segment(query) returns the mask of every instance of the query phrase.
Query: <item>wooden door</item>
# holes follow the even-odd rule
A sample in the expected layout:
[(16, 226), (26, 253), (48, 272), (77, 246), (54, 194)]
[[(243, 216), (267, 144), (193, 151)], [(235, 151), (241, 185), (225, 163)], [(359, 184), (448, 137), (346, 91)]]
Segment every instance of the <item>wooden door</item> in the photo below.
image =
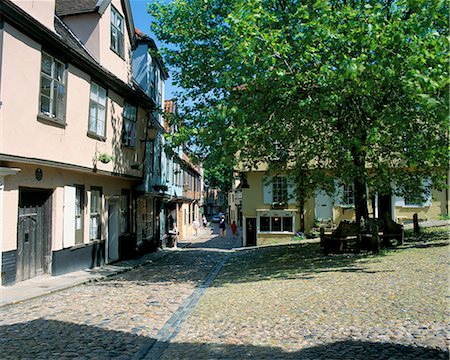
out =
[(21, 281), (29, 279), (50, 272), (51, 256), (51, 243), (50, 236), (51, 220), (50, 213), (51, 205), (50, 200), (51, 192), (44, 190), (25, 190), (21, 189), (20, 192), (17, 236), (17, 257), (16, 280)]
[(256, 218), (247, 218), (246, 221), (246, 246), (256, 246)]

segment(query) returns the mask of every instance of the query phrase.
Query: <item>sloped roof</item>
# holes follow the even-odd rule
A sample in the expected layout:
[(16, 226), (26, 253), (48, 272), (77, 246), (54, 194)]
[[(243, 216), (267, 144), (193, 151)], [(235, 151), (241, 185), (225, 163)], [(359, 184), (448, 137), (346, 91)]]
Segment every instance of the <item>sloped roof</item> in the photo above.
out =
[(70, 30), (58, 16), (55, 16), (54, 27), (55, 25), (55, 30), (60, 36), (62, 41), (65, 43), (79, 54), (91, 61), (98, 63), (96, 59), (91, 55), (87, 49)]
[(80, 14), (87, 13), (99, 12), (101, 6), (105, 3), (109, 4), (111, 1), (103, 0), (55, 0), (55, 11), (57, 16), (63, 16)]
[[(102, 15), (111, 3), (111, 0), (55, 0), (55, 14), (60, 17), (96, 13)], [(127, 32), (132, 46), (134, 46), (134, 23), (129, 0), (121, 0), (122, 9), (127, 27)]]
[(168, 79), (169, 77), (169, 73), (160, 54), (157, 46), (154, 40), (146, 34), (139, 30), (140, 29), (135, 28), (134, 30), (134, 34), (135, 42), (138, 44), (145, 44), (149, 45), (152, 50), (156, 51), (156, 55), (155, 58), (159, 64), (163, 75), (164, 79)]

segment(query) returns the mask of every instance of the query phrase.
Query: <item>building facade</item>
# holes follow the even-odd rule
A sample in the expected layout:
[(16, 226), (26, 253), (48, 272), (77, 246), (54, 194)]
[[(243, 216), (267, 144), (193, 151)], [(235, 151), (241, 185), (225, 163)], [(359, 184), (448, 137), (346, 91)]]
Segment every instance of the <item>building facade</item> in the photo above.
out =
[(135, 45), (134, 26), (128, 1), (113, 0), (76, 2), (55, 0), (33, 2), (17, 0), (3, 0), (0, 9), (2, 21), (0, 30), (1, 76), (0, 190), (0, 203), (1, 285), (7, 285), (43, 274), (55, 275), (112, 262), (135, 252), (138, 235), (143, 234), (137, 220), (148, 216), (147, 208), (140, 205), (137, 189), (143, 183), (144, 173), (143, 163), (148, 159), (147, 127), (151, 115), (158, 105), (155, 99), (148, 96), (132, 78), (132, 50)]

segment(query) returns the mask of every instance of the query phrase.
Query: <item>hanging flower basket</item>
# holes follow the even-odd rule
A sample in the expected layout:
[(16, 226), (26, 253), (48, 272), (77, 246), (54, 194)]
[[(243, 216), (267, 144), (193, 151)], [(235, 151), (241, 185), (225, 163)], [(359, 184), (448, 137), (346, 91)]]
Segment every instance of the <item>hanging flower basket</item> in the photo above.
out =
[(99, 161), (105, 164), (109, 163), (110, 161), (114, 159), (113, 156), (110, 155), (105, 153), (100, 153), (97, 158), (98, 158)]
[(142, 169), (142, 165), (143, 164), (139, 163), (135, 162), (137, 163), (133, 163), (130, 165), (131, 169), (137, 170), (141, 170)]

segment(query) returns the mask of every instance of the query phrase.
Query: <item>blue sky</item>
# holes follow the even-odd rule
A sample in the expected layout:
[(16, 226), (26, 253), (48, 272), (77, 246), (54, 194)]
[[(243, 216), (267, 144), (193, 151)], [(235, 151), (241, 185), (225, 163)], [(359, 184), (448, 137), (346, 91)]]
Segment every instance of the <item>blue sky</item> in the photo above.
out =
[[(154, 35), (150, 30), (150, 26), (152, 18), (147, 11), (147, 5), (149, 2), (149, 0), (130, 0), (134, 24), (140, 31), (148, 35), (155, 40), (158, 47), (161, 47), (161, 43)], [(172, 80), (170, 77), (165, 84), (165, 99), (172, 99), (174, 92), (179, 90), (178, 88), (172, 85)]]

